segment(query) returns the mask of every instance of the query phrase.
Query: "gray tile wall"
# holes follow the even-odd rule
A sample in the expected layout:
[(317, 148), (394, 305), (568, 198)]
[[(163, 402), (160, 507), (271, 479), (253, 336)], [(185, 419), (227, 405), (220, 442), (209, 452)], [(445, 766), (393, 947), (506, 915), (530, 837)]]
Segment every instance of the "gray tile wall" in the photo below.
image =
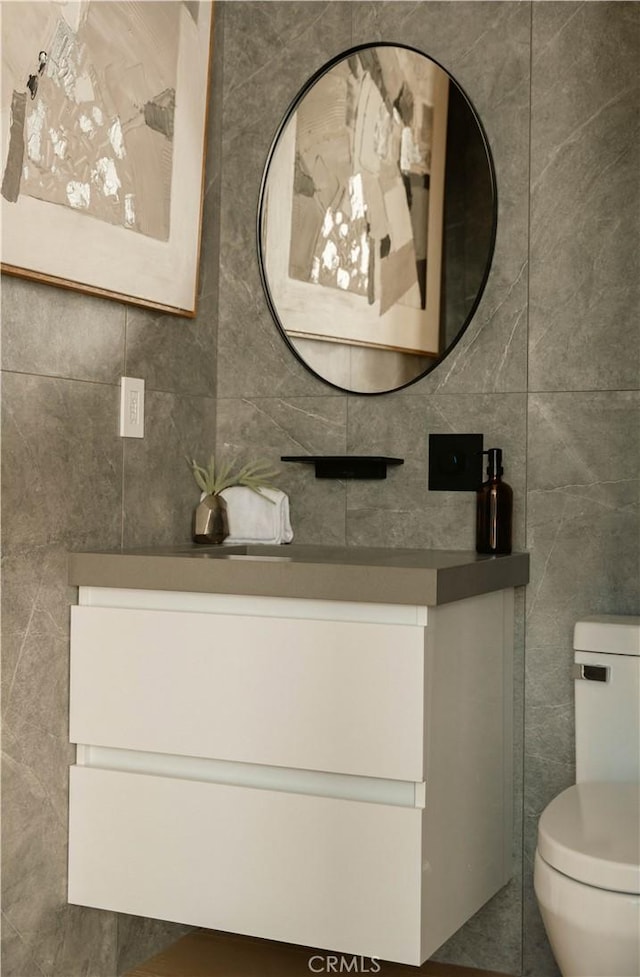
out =
[(570, 672), (573, 623), (586, 615), (596, 613), (638, 613), (640, 596), (638, 498), (640, 455), (640, 371), (638, 258), (640, 235), (638, 108), (640, 104), (637, 69), (640, 52), (640, 6), (636, 3), (539, 3), (532, 6), (531, 169), (527, 545), (532, 555), (532, 580), (527, 594), (525, 744), (524, 972), (541, 977), (556, 973), (537, 910), (531, 882), (537, 818), (551, 798), (574, 781), (573, 685)]
[[(532, 585), (520, 596), (516, 659), (516, 821), (513, 882), (438, 952), (438, 959), (536, 977), (556, 975), (532, 896), (530, 879), (537, 815), (573, 777), (571, 627), (586, 612), (638, 612), (638, 482), (640, 414), (637, 274), (638, 218), (637, 66), (640, 24), (638, 3), (254, 2), (218, 4), (200, 313), (194, 323), (7, 278), (3, 278), (4, 778), (3, 933), (6, 977), (112, 976), (158, 949), (178, 931), (165, 924), (65, 906), (66, 770), (72, 754), (66, 742), (68, 605), (75, 595), (65, 586), (64, 561), (68, 548), (176, 541), (186, 538), (192, 487), (182, 465), (183, 451), (207, 451), (217, 425), (216, 444), (276, 459), (284, 453), (385, 452), (406, 458), (385, 483), (316, 482), (306, 466), (286, 466), (280, 482), (290, 492), (297, 541), (459, 547), (473, 546), (473, 498), (426, 491), (426, 437), (433, 432), (480, 430), (504, 447), (508, 475), (515, 492), (515, 543), (532, 551)], [(344, 395), (308, 375), (280, 340), (263, 299), (255, 255), (255, 220), (262, 167), (280, 117), (310, 73), (351, 44), (380, 40), (417, 45), (449, 68), (470, 96), (485, 125), (496, 163), (499, 198), (498, 238), (490, 281), (472, 325), (452, 356), (429, 377), (399, 394), (369, 398)], [(147, 378), (148, 437), (123, 443), (117, 436), (118, 379), (124, 372)]]
[[(2, 799), (2, 973), (7, 977), (113, 977), (174, 940), (185, 927), (66, 905), (67, 771), (75, 752), (68, 742), (68, 648), (69, 606), (78, 595), (66, 585), (66, 555), (69, 550), (190, 540), (190, 518), (198, 493), (185, 461), (185, 454), (205, 455), (214, 449), (216, 430), (215, 352), (219, 238), (220, 120), (215, 103), (220, 89), (222, 25), (219, 17), (212, 89), (198, 316), (192, 321), (4, 276), (2, 282), (2, 524), (3, 533), (2, 644), (3, 766)], [(122, 374), (146, 379), (146, 423), (144, 440), (122, 440), (118, 435), (119, 384)]]

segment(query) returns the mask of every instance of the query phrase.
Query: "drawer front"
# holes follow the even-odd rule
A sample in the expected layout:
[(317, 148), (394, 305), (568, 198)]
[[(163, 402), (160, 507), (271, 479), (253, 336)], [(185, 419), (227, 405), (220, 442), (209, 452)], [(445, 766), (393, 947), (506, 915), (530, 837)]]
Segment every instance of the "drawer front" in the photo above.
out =
[(181, 755), (222, 759), (403, 780), (423, 781), (424, 627), (406, 625), (109, 608), (73, 607), (72, 612), (70, 737), (73, 742)]
[(420, 964), (421, 838), (423, 812), (416, 809), (167, 778), (82, 767), (71, 767), (70, 790), (69, 902), (78, 904), (317, 947), (416, 964)]

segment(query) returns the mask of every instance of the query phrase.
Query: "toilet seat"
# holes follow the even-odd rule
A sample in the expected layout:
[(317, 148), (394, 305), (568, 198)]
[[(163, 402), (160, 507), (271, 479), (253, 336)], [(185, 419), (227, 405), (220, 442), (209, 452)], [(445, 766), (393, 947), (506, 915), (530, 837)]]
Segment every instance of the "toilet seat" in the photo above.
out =
[(575, 880), (602, 889), (623, 893), (640, 894), (640, 785), (635, 783), (619, 783), (583, 782), (569, 788), (555, 798), (542, 813), (538, 827), (538, 851), (543, 860), (558, 871)]

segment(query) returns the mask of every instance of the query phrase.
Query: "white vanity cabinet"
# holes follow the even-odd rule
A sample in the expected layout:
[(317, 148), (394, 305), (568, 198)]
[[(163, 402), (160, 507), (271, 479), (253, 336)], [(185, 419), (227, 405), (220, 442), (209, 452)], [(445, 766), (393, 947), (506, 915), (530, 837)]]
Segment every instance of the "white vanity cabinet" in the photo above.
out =
[(510, 878), (511, 809), (513, 590), (507, 588), (435, 606), (80, 585), (78, 606), (72, 608), (70, 738), (77, 746), (77, 761), (70, 771), (69, 896), (72, 903), (419, 965)]

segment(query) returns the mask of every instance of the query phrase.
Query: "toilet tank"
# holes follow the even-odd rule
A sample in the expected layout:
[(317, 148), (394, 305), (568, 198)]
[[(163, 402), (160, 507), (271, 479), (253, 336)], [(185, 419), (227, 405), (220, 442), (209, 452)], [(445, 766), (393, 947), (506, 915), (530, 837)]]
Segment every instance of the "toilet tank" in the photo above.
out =
[(640, 617), (624, 616), (598, 616), (576, 623), (574, 631), (576, 754), (576, 781), (640, 781)]

